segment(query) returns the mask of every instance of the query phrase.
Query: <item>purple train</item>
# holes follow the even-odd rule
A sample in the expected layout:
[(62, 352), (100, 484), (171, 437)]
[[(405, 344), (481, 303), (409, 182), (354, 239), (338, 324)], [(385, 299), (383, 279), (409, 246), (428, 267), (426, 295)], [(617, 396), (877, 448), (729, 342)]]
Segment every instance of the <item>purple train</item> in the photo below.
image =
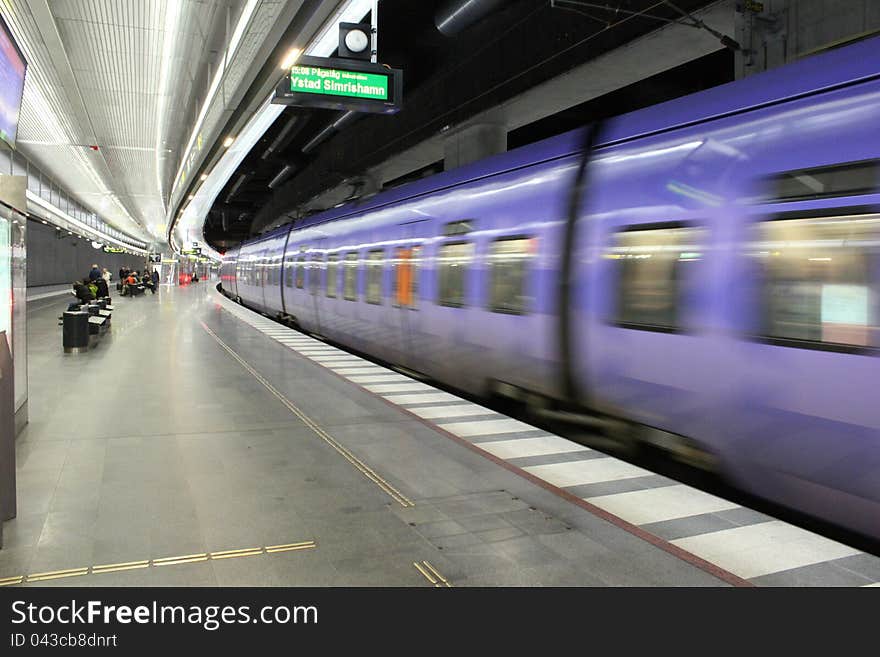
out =
[(221, 273), (224, 292), (248, 306), (336, 342), (475, 394), (505, 393), (533, 403), (562, 404), (627, 427), (626, 436), (706, 453), (728, 478), (745, 490), (876, 539), (880, 538), (880, 393), (880, 329), (880, 39), (871, 39), (750, 78), (609, 120), (601, 126), (562, 135), (318, 214), (244, 244), (226, 255)]

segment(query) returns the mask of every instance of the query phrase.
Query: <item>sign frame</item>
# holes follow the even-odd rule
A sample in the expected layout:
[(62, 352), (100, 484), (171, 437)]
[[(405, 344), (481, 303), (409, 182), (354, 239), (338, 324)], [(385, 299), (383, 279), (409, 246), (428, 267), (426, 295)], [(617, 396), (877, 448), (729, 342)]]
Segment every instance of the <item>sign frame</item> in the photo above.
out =
[(341, 58), (328, 58), (308, 56), (301, 56), (292, 67), (306, 67), (354, 72), (386, 76), (388, 86), (388, 100), (360, 98), (342, 95), (295, 91), (291, 90), (291, 73), (289, 69), (276, 88), (271, 103), (304, 107), (335, 109), (371, 113), (394, 114), (400, 111), (402, 103), (403, 70), (367, 61), (354, 60)]

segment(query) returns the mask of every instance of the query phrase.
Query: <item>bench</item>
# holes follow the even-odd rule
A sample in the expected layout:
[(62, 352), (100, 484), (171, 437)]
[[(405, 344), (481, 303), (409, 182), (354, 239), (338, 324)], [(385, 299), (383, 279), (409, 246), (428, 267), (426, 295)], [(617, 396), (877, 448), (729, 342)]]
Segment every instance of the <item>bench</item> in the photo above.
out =
[(111, 320), (113, 307), (109, 302), (109, 298), (104, 298), (85, 304), (80, 304), (77, 309), (65, 311), (62, 316), (63, 336), (64, 353), (77, 353), (85, 351), (96, 346), (99, 341), (111, 328)]

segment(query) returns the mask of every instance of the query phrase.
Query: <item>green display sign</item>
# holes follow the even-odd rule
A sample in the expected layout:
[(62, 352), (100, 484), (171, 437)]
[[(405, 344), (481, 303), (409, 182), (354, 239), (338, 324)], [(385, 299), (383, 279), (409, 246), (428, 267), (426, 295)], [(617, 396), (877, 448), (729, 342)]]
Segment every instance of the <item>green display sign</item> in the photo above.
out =
[(337, 58), (301, 56), (297, 62), (279, 82), (273, 95), (272, 103), (300, 107), (317, 107), (345, 111), (393, 114), (400, 110), (403, 90), (403, 71), (378, 63)]
[(307, 66), (292, 66), (290, 72), (290, 92), (338, 96), (350, 98), (382, 101), (389, 100), (389, 88), (387, 75), (343, 69)]

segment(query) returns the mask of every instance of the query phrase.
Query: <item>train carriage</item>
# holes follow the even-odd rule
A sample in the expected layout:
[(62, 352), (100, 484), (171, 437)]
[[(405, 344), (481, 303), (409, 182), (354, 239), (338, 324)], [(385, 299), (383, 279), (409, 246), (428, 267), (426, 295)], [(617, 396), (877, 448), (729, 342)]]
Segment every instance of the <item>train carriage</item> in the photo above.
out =
[[(880, 236), (880, 41), (875, 38), (739, 81), (553, 138), (311, 217), (229, 252), (222, 287), (256, 310), (295, 321), (303, 329), (475, 394), (502, 392), (624, 421), (641, 439), (702, 449), (743, 489), (880, 539), (880, 417), (873, 385), (878, 381)], [(576, 203), (571, 203), (581, 170), (586, 178)]]

